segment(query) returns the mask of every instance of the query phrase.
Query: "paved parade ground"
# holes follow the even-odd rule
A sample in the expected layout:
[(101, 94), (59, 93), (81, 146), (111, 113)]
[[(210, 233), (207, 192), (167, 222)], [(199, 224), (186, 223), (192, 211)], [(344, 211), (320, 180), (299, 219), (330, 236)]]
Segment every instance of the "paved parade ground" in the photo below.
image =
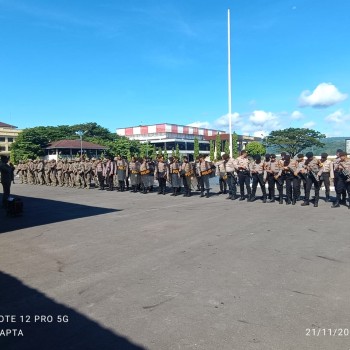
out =
[(209, 198), (199, 198), (198, 191), (190, 198), (123, 192), (110, 192), (15, 184), (11, 191), (25, 202), (23, 217), (6, 217), (4, 210), (0, 210), (0, 349), (141, 349), (170, 350), (174, 349), (237, 350), (283, 350), (287, 349), (350, 350), (350, 211), (345, 207), (334, 209), (321, 199), (318, 208), (287, 205), (257, 201), (252, 203), (226, 200), (226, 195), (213, 195)]

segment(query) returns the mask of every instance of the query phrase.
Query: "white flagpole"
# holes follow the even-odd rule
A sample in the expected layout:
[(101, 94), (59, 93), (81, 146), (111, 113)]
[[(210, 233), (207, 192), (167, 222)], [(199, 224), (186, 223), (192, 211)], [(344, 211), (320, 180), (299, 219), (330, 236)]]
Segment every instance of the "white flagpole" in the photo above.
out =
[(230, 151), (230, 155), (231, 159), (233, 155), (232, 132), (232, 113), (231, 108), (232, 110), (231, 101), (231, 64), (230, 35), (230, 9), (228, 9), (228, 105), (229, 125), (229, 131)]

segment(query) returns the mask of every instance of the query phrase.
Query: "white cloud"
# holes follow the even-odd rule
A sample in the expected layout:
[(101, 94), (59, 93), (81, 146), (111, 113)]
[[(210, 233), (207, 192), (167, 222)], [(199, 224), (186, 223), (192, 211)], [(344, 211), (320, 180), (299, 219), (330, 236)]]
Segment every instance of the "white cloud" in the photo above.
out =
[(325, 119), (325, 121), (333, 123), (339, 123), (337, 124), (343, 123), (349, 121), (350, 117), (350, 115), (345, 113), (343, 110), (338, 110), (328, 115)]
[(331, 83), (320, 83), (312, 93), (308, 89), (302, 92), (299, 98), (299, 107), (306, 107), (308, 106), (318, 108), (325, 108), (346, 100), (349, 95), (341, 93), (336, 86)]
[(350, 134), (350, 112), (345, 112), (344, 110), (340, 109), (325, 117), (325, 121), (329, 123), (329, 125), (327, 129), (327, 136), (349, 136)]
[(293, 111), (290, 117), (291, 117), (292, 120), (299, 120), (305, 117), (304, 116), (301, 112), (300, 112), (296, 110), (297, 111)]
[(315, 122), (311, 121), (306, 123), (301, 127), (304, 128), (311, 128), (315, 126), (317, 124)]

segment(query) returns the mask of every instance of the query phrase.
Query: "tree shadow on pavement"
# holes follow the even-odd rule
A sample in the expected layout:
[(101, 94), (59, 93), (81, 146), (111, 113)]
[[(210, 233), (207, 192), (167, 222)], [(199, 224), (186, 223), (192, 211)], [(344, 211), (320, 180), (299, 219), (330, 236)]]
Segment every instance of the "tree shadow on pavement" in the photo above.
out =
[[(126, 338), (115, 333), (71, 308), (58, 303), (37, 290), (25, 285), (18, 279), (10, 275), (0, 271), (0, 330), (12, 330), (12, 333), (7, 336), (0, 336), (0, 349), (15, 350), (39, 350), (43, 349), (58, 350), (94, 350), (98, 349), (109, 350), (141, 350), (145, 349), (144, 347), (134, 344)], [(4, 319), (5, 315), (12, 316), (12, 321)], [(46, 323), (43, 318), (39, 319), (35, 316), (46, 316)], [(14, 328), (19, 336), (14, 336)], [(23, 336), (19, 335), (19, 329), (23, 334)], [(66, 322), (59, 322), (61, 320)]]
[(23, 214), (15, 217), (8, 216), (5, 209), (0, 209), (0, 234), (11, 231), (32, 227), (54, 223), (69, 220), (105, 214), (118, 211), (117, 209), (109, 208), (104, 208), (85, 205), (39, 198), (20, 196), (24, 206)]

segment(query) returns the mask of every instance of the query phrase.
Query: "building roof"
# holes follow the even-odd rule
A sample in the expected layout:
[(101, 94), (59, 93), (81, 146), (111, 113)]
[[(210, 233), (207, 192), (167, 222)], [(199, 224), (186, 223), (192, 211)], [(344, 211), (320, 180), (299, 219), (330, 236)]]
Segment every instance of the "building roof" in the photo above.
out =
[(218, 133), (223, 133), (224, 131), (196, 127), (194, 126), (188, 126), (174, 124), (162, 123), (163, 124), (143, 125), (137, 126), (124, 128), (120, 128), (116, 129), (117, 135), (122, 136), (126, 136), (143, 135), (159, 133), (171, 133), (178, 134), (195, 135), (199, 135), (208, 136), (215, 135)]
[(18, 127), (11, 125), (7, 124), (2, 122), (0, 122), (0, 127), (3, 128), (8, 128), (15, 129)]
[[(258, 137), (241, 135), (237, 135), (238, 140), (241, 141), (261, 141), (262, 139)], [(225, 134), (220, 134), (220, 140), (229, 140), (229, 134), (227, 133), (223, 133)], [(216, 140), (216, 135), (213, 135), (209, 136), (204, 136), (204, 140), (208, 140), (208, 141), (212, 140)]]
[(46, 149), (79, 149), (83, 148), (84, 149), (92, 149), (96, 150), (101, 149), (107, 149), (107, 147), (103, 146), (90, 142), (86, 141), (82, 141), (82, 145), (80, 139), (75, 139), (73, 140), (62, 140), (56, 141), (50, 144)]

